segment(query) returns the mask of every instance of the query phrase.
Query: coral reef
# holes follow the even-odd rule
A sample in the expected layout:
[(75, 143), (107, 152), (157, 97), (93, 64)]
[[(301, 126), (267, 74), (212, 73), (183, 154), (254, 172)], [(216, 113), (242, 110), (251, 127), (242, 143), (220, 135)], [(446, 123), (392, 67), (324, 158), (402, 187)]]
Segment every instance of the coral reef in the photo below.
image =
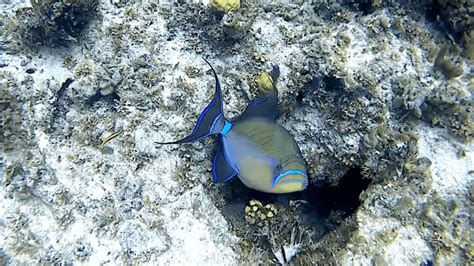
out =
[[(1, 117), (0, 264), (37, 263), (98, 263), (223, 264), (308, 264), (323, 261), (329, 264), (467, 264), (473, 260), (469, 236), (474, 176), (472, 93), (472, 20), (469, 15), (471, 4), (465, 1), (429, 1), (401, 4), (396, 1), (290, 2), (213, 1), (209, 3), (160, 3), (137, 1), (62, 1), (7, 1), (0, 4), (0, 103)], [(295, 137), (307, 162), (311, 183), (306, 191), (285, 195), (270, 195), (250, 190), (237, 181), (222, 185), (213, 184), (210, 159), (214, 150), (209, 139), (186, 146), (157, 146), (155, 142), (176, 139), (191, 131), (197, 117), (212, 95), (214, 82), (202, 57), (212, 62), (221, 79), (226, 116), (235, 118), (260, 89), (272, 86), (272, 79), (262, 74), (278, 64), (280, 72), (278, 83), (280, 108), (278, 121)], [(216, 8), (218, 2), (240, 3), (232, 11)]]
[(31, 6), (17, 9), (15, 15), (9, 22), (9, 31), (16, 33), (16, 45), (21, 46), (25, 45), (30, 48), (44, 45), (49, 46), (63, 46), (67, 44), (71, 41), (76, 41), (80, 36), (91, 20), (97, 16), (97, 11), (99, 2), (96, 0), (76, 1), (72, 0), (58, 0), (36, 1), (31, 1)]
[(474, 19), (472, 15), (472, 11), (474, 7), (474, 3), (471, 1), (466, 1), (462, 0), (458, 1), (435, 0), (431, 1), (426, 1), (425, 5), (427, 6), (429, 15), (434, 19), (440, 22), (445, 28), (447, 33), (453, 41), (459, 42), (464, 45), (464, 55), (472, 60), (474, 59), (474, 46), (472, 43), (472, 37), (474, 30)]
[(443, 46), (439, 51), (437, 56), (436, 56), (434, 64), (435, 68), (439, 69), (447, 78), (455, 78), (461, 76), (463, 73), (463, 69), (461, 66), (457, 66), (450, 61), (445, 58), (448, 48), (447, 46)]

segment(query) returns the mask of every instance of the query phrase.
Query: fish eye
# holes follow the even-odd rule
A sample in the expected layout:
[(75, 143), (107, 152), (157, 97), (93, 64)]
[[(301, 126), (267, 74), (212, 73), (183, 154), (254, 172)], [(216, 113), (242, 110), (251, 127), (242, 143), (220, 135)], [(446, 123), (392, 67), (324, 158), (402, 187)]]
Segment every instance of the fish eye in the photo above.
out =
[(275, 166), (275, 170), (279, 173), (281, 173), (282, 169), (283, 169), (283, 165), (280, 163), (279, 163)]
[(283, 168), (283, 165), (280, 163), (279, 164), (278, 163), (276, 167), (280, 172)]
[(275, 165), (274, 172), (274, 177), (278, 176), (280, 173), (281, 175), (281, 173), (283, 169), (283, 165), (280, 163), (279, 163)]

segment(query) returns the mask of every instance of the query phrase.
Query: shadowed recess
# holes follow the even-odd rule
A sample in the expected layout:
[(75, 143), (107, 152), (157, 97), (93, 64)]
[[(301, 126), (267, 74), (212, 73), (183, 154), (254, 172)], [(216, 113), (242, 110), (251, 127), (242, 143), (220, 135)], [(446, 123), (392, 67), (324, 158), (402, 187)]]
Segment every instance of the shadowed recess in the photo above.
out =
[(115, 92), (110, 93), (106, 95), (102, 95), (99, 90), (96, 93), (88, 98), (86, 102), (87, 105), (92, 107), (95, 103), (99, 101), (103, 101), (109, 104), (110, 104), (114, 109), (118, 101), (120, 101), (120, 99), (119, 95)]
[(68, 95), (68, 89), (70, 85), (75, 81), (71, 78), (67, 78), (62, 84), (58, 90), (55, 95), (56, 97), (52, 105), (53, 110), (51, 116), (50, 122), (46, 132), (50, 133), (62, 126), (60, 122), (66, 114), (73, 102)]
[[(368, 187), (372, 180), (362, 177), (360, 166), (348, 170), (336, 186), (331, 186), (328, 182), (318, 186), (310, 184), (307, 189), (301, 192), (286, 194), (270, 194), (257, 191), (247, 188), (239, 181), (235, 181), (220, 188), (220, 192), (224, 197), (227, 203), (222, 210), (223, 215), (228, 218), (235, 217), (235, 215), (243, 215), (243, 210), (245, 206), (250, 200), (255, 199), (260, 201), (264, 204), (271, 203), (282, 206), (288, 206), (291, 201), (299, 201), (303, 203), (299, 209), (299, 214), (302, 222), (312, 227), (319, 226), (325, 228), (326, 231), (334, 227), (334, 221), (329, 217), (337, 213), (339, 218), (343, 219), (352, 215), (360, 205), (359, 198), (360, 193)], [(321, 235), (325, 233), (318, 229)]]
[(324, 89), (327, 91), (339, 92), (344, 90), (344, 86), (345, 87), (343, 79), (333, 76), (324, 76), (322, 80), (322, 81), (324, 85)]
[(372, 180), (362, 177), (361, 168), (357, 167), (349, 169), (336, 186), (332, 186), (329, 184), (323, 184), (321, 187), (309, 186), (307, 190), (302, 193), (304, 193), (303, 197), (312, 207), (317, 213), (323, 216), (329, 216), (332, 211), (337, 211), (342, 213), (343, 217), (347, 217), (354, 213), (360, 204), (359, 199), (359, 195), (367, 188), (371, 181)]

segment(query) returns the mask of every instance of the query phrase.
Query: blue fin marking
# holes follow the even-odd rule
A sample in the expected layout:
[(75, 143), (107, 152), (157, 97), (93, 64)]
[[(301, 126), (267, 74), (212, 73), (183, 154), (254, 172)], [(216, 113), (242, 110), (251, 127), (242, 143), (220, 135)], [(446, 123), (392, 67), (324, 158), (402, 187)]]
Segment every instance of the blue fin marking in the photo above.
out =
[(223, 116), (222, 112), (221, 114), (216, 117), (213, 122), (210, 128), (209, 133), (209, 134), (213, 134), (213, 133), (215, 129), (216, 124), (220, 121)]
[(231, 122), (225, 121), (225, 123), (220, 133), (222, 136), (226, 136), (227, 134), (231, 129), (233, 125)]

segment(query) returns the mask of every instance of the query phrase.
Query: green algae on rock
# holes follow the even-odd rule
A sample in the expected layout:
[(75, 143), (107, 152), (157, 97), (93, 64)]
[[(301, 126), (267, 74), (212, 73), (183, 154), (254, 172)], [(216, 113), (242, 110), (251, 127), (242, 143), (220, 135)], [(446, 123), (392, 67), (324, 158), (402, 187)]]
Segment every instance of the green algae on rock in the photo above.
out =
[(457, 81), (453, 81), (442, 85), (432, 94), (427, 97), (421, 108), (423, 112), (423, 118), (433, 125), (447, 128), (449, 132), (463, 140), (469, 142), (473, 140), (474, 136), (473, 105), (473, 101), (471, 96), (472, 92), (467, 90), (464, 84)]
[(463, 68), (460, 66), (456, 65), (447, 59), (445, 57), (448, 51), (448, 46), (446, 45), (439, 50), (438, 54), (435, 59), (434, 66), (435, 68), (439, 70), (449, 79), (458, 77), (462, 75), (463, 73)]

